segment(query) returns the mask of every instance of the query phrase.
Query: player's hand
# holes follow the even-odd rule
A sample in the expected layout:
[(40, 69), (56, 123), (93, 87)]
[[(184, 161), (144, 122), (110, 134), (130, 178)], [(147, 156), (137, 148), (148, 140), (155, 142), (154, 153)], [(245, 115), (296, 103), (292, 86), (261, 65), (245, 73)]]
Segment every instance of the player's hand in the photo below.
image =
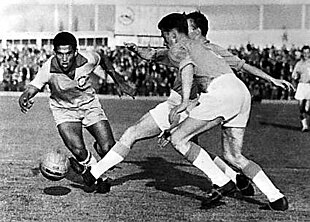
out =
[(126, 48), (131, 51), (136, 52), (138, 51), (138, 48), (136, 44), (134, 43), (129, 43), (125, 42), (123, 43)]
[(164, 131), (158, 136), (158, 140), (157, 142), (160, 148), (165, 148), (165, 147), (170, 141), (171, 135), (170, 130), (166, 130)]
[(29, 109), (33, 106), (34, 102), (34, 100), (33, 99), (29, 99), (28, 95), (27, 94), (23, 94), (19, 99), (19, 103), (21, 110), (21, 112), (26, 113), (27, 113)]
[(124, 93), (130, 96), (134, 99), (137, 91), (136, 92), (136, 87), (133, 83), (126, 81), (125, 81), (124, 77), (119, 74), (116, 71), (114, 75), (114, 76), (117, 82), (116, 85), (116, 89), (119, 96), (121, 97), (123, 94)]
[(296, 91), (295, 87), (289, 82), (285, 80), (275, 79), (273, 79), (271, 80), (273, 84), (284, 89), (285, 90), (292, 91)]

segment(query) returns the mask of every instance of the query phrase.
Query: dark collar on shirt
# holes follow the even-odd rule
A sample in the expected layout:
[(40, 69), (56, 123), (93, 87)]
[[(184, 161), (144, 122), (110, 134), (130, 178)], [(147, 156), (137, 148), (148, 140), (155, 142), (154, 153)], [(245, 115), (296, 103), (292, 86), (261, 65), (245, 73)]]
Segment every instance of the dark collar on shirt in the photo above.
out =
[[(72, 67), (70, 71), (68, 72), (71, 72), (77, 68), (81, 67), (82, 66), (88, 62), (88, 60), (80, 54), (78, 53), (76, 57), (75, 62)], [(51, 73), (63, 73), (63, 72), (60, 67), (57, 61), (56, 57), (53, 57), (51, 61), (51, 65), (50, 70)]]

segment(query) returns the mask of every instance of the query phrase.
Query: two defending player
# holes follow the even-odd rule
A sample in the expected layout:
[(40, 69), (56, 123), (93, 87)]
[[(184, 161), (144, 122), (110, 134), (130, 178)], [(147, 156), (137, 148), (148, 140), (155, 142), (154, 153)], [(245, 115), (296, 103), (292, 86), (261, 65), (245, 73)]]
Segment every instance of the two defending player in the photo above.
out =
[[(250, 94), (245, 86), (233, 73), (225, 61), (220, 59), (199, 40), (191, 40), (188, 35), (188, 26), (184, 15), (174, 13), (162, 19), (159, 26), (166, 45), (170, 48), (168, 54), (170, 61), (179, 67), (180, 72), (176, 82), (180, 82), (181, 101), (172, 108), (167, 106), (170, 111), (169, 116), (170, 122), (176, 121), (183, 112), (187, 112), (188, 117), (175, 129), (170, 132), (168, 138), (176, 149), (185, 156), (185, 158), (209, 176), (213, 183), (218, 184), (219, 188), (214, 191), (210, 197), (210, 200), (218, 200), (224, 192), (224, 190), (229, 191), (234, 189), (234, 185), (229, 177), (222, 172), (214, 163), (207, 152), (196, 144), (190, 141), (192, 137), (219, 124), (222, 124), (224, 157), (233, 165), (237, 167), (256, 184), (259, 189), (267, 196), (269, 203), (266, 207), (278, 210), (285, 210), (289, 207), (287, 201), (283, 194), (276, 188), (258, 165), (252, 161), (245, 158), (241, 153), (243, 139), (245, 127), (248, 120), (250, 109)], [(139, 139), (160, 133), (159, 127), (153, 128), (157, 123), (150, 113), (147, 113), (133, 126), (127, 129), (120, 139), (100, 162), (85, 169), (78, 164), (75, 165), (78, 171), (80, 170), (86, 184), (91, 185), (106, 171), (123, 160), (126, 156), (134, 142)], [(198, 82), (200, 96), (198, 101), (200, 105), (194, 107), (190, 99), (191, 91), (194, 80)], [(153, 129), (146, 133), (145, 129)]]

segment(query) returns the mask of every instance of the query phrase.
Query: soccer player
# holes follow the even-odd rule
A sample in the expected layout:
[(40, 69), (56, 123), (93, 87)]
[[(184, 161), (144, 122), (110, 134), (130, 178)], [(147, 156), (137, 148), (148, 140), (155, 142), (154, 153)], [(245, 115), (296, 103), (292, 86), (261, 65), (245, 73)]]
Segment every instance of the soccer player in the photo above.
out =
[[(79, 163), (88, 166), (97, 162), (95, 158), (85, 146), (82, 133), (82, 128), (85, 127), (95, 139), (99, 146), (95, 146), (97, 152), (101, 158), (108, 152), (115, 142), (108, 119), (90, 82), (90, 74), (94, 71), (97, 66), (101, 66), (114, 80), (119, 94), (125, 93), (134, 96), (135, 89), (128, 85), (120, 75), (116, 73), (111, 63), (105, 55), (92, 52), (82, 52), (77, 50), (77, 40), (71, 33), (65, 32), (60, 32), (54, 38), (53, 43), (55, 55), (48, 59), (39, 70), (34, 79), (29, 84), (26, 89), (21, 95), (19, 99), (19, 104), (23, 113), (25, 113), (33, 106), (33, 97), (48, 84), (51, 93), (50, 98), (50, 107), (60, 135), (65, 145), (71, 152)], [(105, 76), (98, 76), (103, 78)]]
[[(200, 40), (207, 48), (211, 50), (220, 57), (233, 69), (237, 71), (244, 71), (248, 73), (272, 82), (274, 84), (285, 89), (294, 90), (294, 88), (292, 84), (284, 80), (275, 79), (257, 68), (245, 63), (245, 61), (232, 54), (225, 49), (215, 44), (210, 43), (206, 38), (208, 30), (208, 19), (201, 13), (196, 11), (186, 15), (189, 29), (189, 37), (192, 39)], [(171, 109), (178, 104), (180, 104), (181, 99), (180, 84), (175, 83), (173, 88), (171, 91), (172, 96), (169, 97), (167, 101), (160, 104), (149, 112), (161, 130), (164, 131), (171, 127), (167, 117)], [(125, 46), (130, 50), (138, 54), (142, 58), (151, 61), (166, 64), (166, 65), (175, 66), (175, 63), (169, 59), (168, 53), (168, 49), (164, 49), (158, 50), (150, 48), (142, 48), (138, 47), (133, 43), (125, 43)], [(218, 167), (234, 181), (243, 195), (254, 195), (254, 190), (251, 184), (247, 182), (243, 175), (236, 172), (232, 169), (219, 157), (209, 153), (214, 162), (218, 165)], [(177, 93), (174, 89), (178, 91)]]
[[(214, 127), (215, 122), (221, 124), (222, 128), (222, 146), (225, 159), (240, 170), (266, 195), (269, 202), (262, 208), (283, 211), (288, 209), (288, 202), (285, 196), (281, 192), (271, 181), (259, 165), (253, 161), (248, 159), (241, 154), (245, 128), (250, 114), (251, 102), (251, 97), (249, 91), (242, 81), (237, 78), (229, 66), (222, 60), (217, 57), (211, 50), (207, 48), (198, 40), (191, 40), (188, 35), (187, 24), (184, 14), (172, 13), (163, 18), (158, 25), (165, 42), (169, 49), (169, 54), (175, 61), (179, 61), (179, 69), (182, 82), (182, 100), (181, 104), (173, 108), (169, 115), (169, 119), (172, 121), (189, 106), (190, 91), (194, 80), (198, 81), (201, 87), (202, 92), (198, 100), (199, 105), (190, 110), (187, 118), (178, 125), (175, 129), (171, 131), (171, 135), (165, 135), (171, 142), (178, 151), (191, 158), (194, 165), (206, 166), (209, 164), (205, 161), (209, 158), (200, 146), (190, 141), (190, 138)], [(214, 192), (213, 199), (216, 200), (220, 198), (220, 192)]]
[(305, 132), (309, 131), (309, 126), (310, 104), (310, 47), (307, 45), (302, 47), (302, 59), (296, 63), (292, 75), (292, 77), (297, 83), (298, 81), (297, 90), (295, 94), (295, 97), (299, 102), (300, 118), (302, 127), (301, 132)]

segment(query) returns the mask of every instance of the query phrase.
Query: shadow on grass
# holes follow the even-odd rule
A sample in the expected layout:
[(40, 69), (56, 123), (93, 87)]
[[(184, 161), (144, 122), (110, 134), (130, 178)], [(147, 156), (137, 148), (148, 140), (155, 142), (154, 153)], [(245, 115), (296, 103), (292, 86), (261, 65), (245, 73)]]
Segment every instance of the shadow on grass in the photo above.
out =
[(265, 121), (259, 121), (260, 124), (263, 125), (271, 126), (279, 128), (291, 130), (296, 131), (300, 131), (301, 129), (301, 127), (288, 125), (281, 124), (277, 123), (273, 123)]
[[(205, 192), (209, 192), (212, 188), (212, 184), (210, 180), (206, 177), (195, 175), (179, 169), (176, 167), (193, 167), (188, 164), (183, 164), (173, 163), (169, 162), (162, 158), (158, 157), (150, 157), (145, 161), (124, 161), (124, 162), (137, 165), (144, 171), (137, 173), (118, 178), (112, 181), (112, 186), (120, 185), (130, 180), (138, 180), (151, 179), (152, 181), (146, 183), (146, 186), (150, 187), (154, 187), (155, 189), (175, 195), (183, 196), (202, 201), (201, 209), (208, 209), (216, 207), (220, 205), (224, 205), (225, 203), (219, 200), (217, 203), (207, 204), (203, 204), (206, 199), (204, 196), (195, 194), (196, 193), (184, 190), (178, 189), (185, 186), (195, 187)], [(230, 197), (248, 202), (254, 204), (263, 205), (263, 203), (254, 199), (251, 197), (245, 197), (237, 192)]]
[(44, 193), (48, 195), (57, 196), (63, 196), (69, 194), (71, 191), (72, 190), (66, 187), (60, 186), (51, 186), (53, 187), (48, 187), (44, 189)]
[[(133, 164), (139, 166), (142, 171), (141, 172), (128, 175), (110, 181), (112, 186), (118, 186), (128, 181), (137, 180), (152, 180), (144, 184), (148, 187), (153, 187), (157, 190), (165, 192), (198, 200), (202, 202), (201, 209), (210, 209), (221, 205), (225, 205), (225, 202), (220, 201), (210, 204), (205, 204), (206, 197), (195, 193), (195, 191), (191, 192), (183, 188), (187, 186), (195, 187), (206, 193), (212, 189), (212, 182), (206, 177), (193, 174), (179, 169), (182, 167), (194, 167), (189, 164), (175, 163), (169, 162), (160, 157), (149, 157), (144, 161), (124, 161), (123, 163)], [(65, 178), (75, 183), (69, 184), (74, 188), (80, 189), (87, 193), (95, 192), (95, 189), (84, 185), (81, 175), (75, 174), (71, 169)], [(263, 205), (263, 203), (254, 199), (251, 197), (245, 197), (237, 192), (229, 197), (252, 203), (252, 204)], [(115, 168), (121, 168), (120, 166)]]

